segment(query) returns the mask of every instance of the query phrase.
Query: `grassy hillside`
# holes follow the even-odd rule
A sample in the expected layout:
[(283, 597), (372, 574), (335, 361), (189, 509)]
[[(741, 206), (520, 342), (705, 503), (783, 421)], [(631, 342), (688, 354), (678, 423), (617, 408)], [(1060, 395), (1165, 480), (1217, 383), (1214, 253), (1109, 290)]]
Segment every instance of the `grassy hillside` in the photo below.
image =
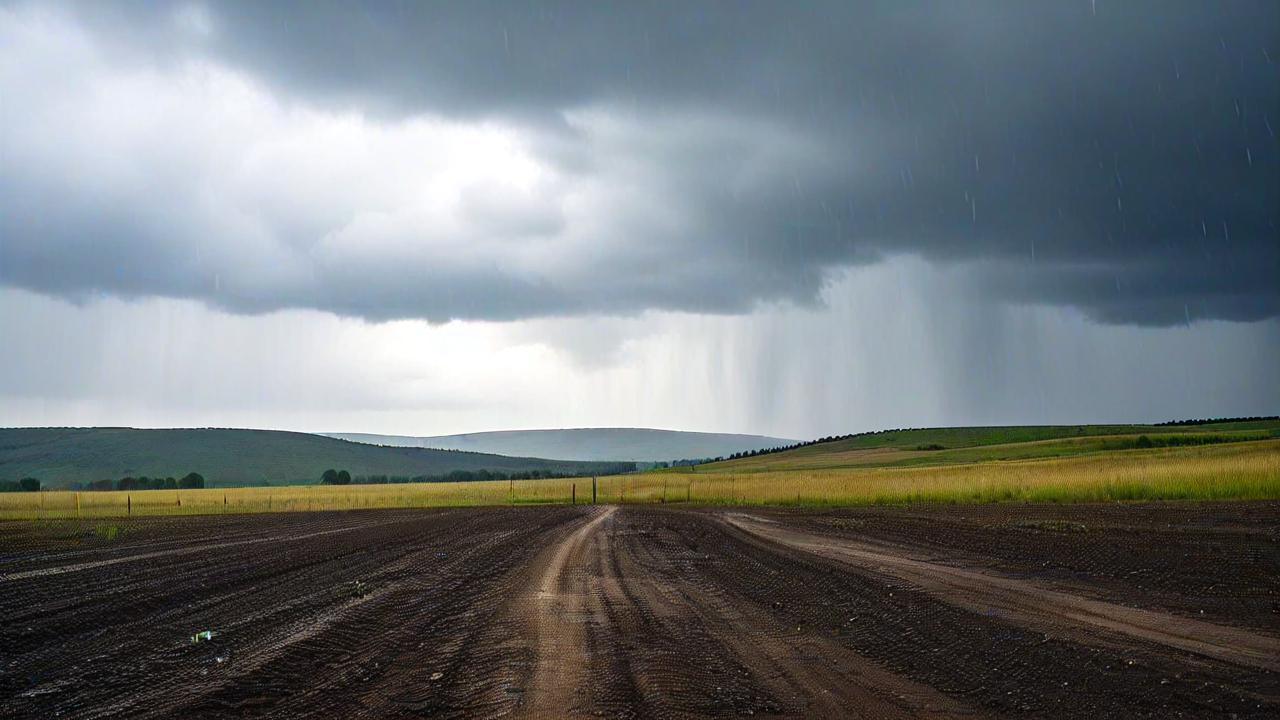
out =
[(692, 432), (636, 428), (578, 428), (572, 429), (501, 431), (441, 436), (418, 437), (356, 433), (325, 433), (329, 437), (376, 444), (451, 449), (511, 455), (586, 461), (666, 461), (726, 456), (734, 453), (793, 444), (793, 440), (755, 435)]
[(352, 475), (440, 475), (456, 470), (516, 472), (534, 470), (590, 473), (618, 469), (603, 463), (586, 463), (405, 447), (385, 447), (351, 442), (310, 434), (275, 431), (230, 429), (14, 428), (0, 430), (0, 480), (34, 476), (48, 487), (66, 487), (72, 483), (127, 476), (181, 476), (192, 471), (201, 473), (214, 486), (315, 482), (326, 468), (348, 469)]
[(732, 473), (828, 469), (848, 467), (885, 467), (959, 464), (991, 461), (1036, 459), (1121, 450), (1140, 449), (1139, 438), (1145, 436), (1153, 447), (1182, 446), (1258, 440), (1280, 436), (1280, 419), (1177, 426), (1151, 425), (1008, 426), (896, 430), (862, 434), (810, 444), (783, 451), (701, 465), (696, 471)]

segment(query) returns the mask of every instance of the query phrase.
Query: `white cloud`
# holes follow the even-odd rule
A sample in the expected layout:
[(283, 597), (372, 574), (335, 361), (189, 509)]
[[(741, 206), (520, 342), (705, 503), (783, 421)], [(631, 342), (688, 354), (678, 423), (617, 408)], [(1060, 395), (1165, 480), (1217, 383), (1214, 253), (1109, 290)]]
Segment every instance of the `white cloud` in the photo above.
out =
[(115, 279), (99, 267), (74, 267), (76, 249), (91, 246), (95, 261), (131, 265), (149, 261), (179, 282), (155, 284), (156, 294), (197, 296), (232, 306), (321, 305), (324, 284), (381, 282), (385, 274), (490, 272), (517, 258), (511, 271), (525, 271), (517, 256), (528, 252), (527, 237), (557, 228), (558, 182), (553, 170), (532, 157), (519, 130), (499, 123), (463, 124), (425, 116), (384, 123), (359, 114), (326, 112), (274, 97), (250, 78), (210, 62), (191, 58), (171, 68), (113, 67), (93, 39), (56, 15), (10, 9), (0, 11), (0, 46), (5, 48), (0, 90), (5, 97), (0, 145), (7, 167), (3, 185), (13, 224), (39, 221), (56, 198), (63, 219), (45, 220), (47, 232), (15, 234), (6, 245), (10, 264), (41, 264), (73, 275), (66, 281), (79, 287), (146, 295), (146, 273), (129, 270)]
[[(710, 305), (745, 310), (762, 288), (744, 285), (732, 268), (743, 260), (715, 227), (720, 209), (698, 202), (699, 195), (759, 192), (786, 180), (776, 169), (783, 164), (817, 166), (822, 160), (810, 143), (759, 122), (672, 111), (642, 118), (621, 118), (602, 106), (566, 112), (564, 127), (553, 130), (498, 119), (464, 122), (423, 114), (387, 119), (323, 107), (275, 93), (254, 78), (194, 52), (164, 62), (116, 62), (98, 38), (58, 12), (26, 7), (0, 10), (0, 93), (11, 100), (0, 108), (0, 152), (7, 160), (0, 191), (8, 240), (0, 251), (0, 281), (73, 297), (99, 292), (193, 298), (236, 311), (312, 308), (371, 318), (508, 318)], [(699, 172), (677, 174), (669, 160), (704, 159)], [(179, 13), (181, 24), (203, 27), (200, 16)]]

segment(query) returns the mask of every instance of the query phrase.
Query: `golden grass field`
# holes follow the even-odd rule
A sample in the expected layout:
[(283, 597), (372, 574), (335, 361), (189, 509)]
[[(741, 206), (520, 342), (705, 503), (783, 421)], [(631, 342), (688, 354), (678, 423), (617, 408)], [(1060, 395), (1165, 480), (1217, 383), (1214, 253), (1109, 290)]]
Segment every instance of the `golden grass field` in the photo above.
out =
[[(1112, 452), (1049, 459), (974, 463), (933, 467), (855, 468), (730, 473), (682, 472), (646, 473), (598, 478), (598, 503), (640, 503), (663, 502), (725, 505), (790, 504), (813, 505), (849, 505), (920, 502), (1076, 501), (1235, 499), (1280, 499), (1280, 439), (1206, 446)], [(577, 503), (591, 502), (591, 478), (546, 480), (335, 486), (320, 485), (224, 489), (90, 492), (52, 491), (0, 494), (0, 519), (21, 519), (302, 511), (513, 504), (569, 503), (575, 491)]]

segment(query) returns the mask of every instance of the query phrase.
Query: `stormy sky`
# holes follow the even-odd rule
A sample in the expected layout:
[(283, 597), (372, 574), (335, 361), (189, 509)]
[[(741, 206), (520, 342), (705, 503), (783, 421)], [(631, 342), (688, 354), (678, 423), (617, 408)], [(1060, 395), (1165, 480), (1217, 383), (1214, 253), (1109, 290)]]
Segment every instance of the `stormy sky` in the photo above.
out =
[(802, 437), (892, 426), (1141, 420), (1277, 413), (1280, 398), (1280, 4), (1265, 2), (571, 2), (0, 3), (0, 423), (11, 425), (222, 425), (423, 434), (524, 427), (636, 425)]

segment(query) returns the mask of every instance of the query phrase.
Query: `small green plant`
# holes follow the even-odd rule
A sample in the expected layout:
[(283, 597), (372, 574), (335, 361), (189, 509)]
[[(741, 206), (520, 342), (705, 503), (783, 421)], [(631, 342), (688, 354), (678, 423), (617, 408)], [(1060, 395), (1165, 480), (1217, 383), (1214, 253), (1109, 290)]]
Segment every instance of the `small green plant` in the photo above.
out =
[(125, 532), (124, 528), (118, 524), (100, 524), (95, 527), (94, 534), (98, 537), (109, 542), (115, 540)]
[(354, 598), (363, 598), (367, 596), (369, 592), (367, 584), (359, 580), (355, 580), (340, 587), (339, 594), (345, 597)]

